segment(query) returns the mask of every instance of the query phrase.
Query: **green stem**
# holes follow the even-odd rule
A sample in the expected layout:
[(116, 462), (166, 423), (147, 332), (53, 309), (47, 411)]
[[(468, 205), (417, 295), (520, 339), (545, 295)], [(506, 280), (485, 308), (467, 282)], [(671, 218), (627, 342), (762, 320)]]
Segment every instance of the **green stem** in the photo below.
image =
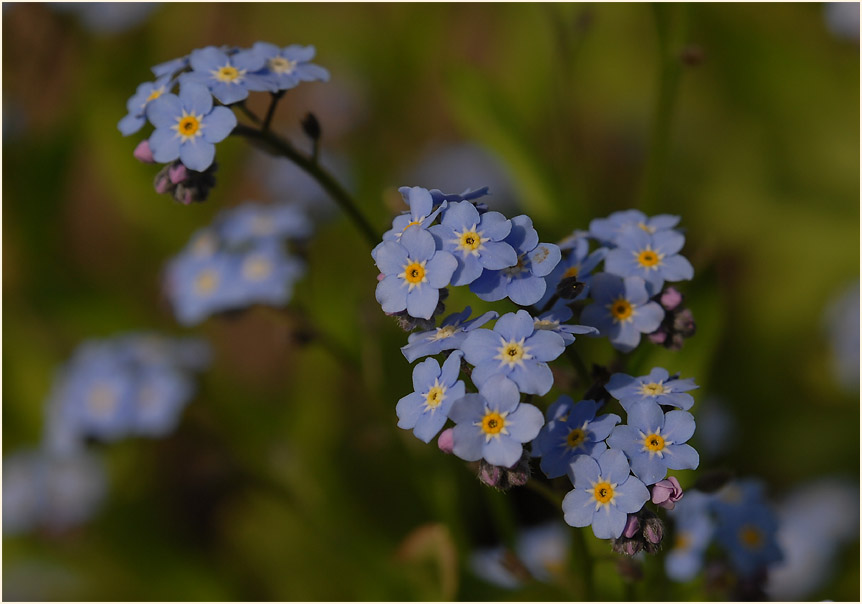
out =
[(589, 551), (584, 535), (584, 529), (576, 529), (570, 533), (573, 535), (572, 544), (573, 557), (571, 562), (577, 573), (583, 577), (584, 591), (582, 601), (595, 601), (594, 595), (593, 574), (594, 561)]
[(591, 382), (590, 373), (585, 364), (576, 351), (571, 345), (566, 347), (565, 351), (566, 355), (575, 369), (583, 386), (588, 388)]
[(316, 180), (350, 218), (371, 246), (376, 246), (380, 239), (375, 230), (361, 213), (357, 205), (350, 195), (331, 174), (310, 157), (303, 154), (286, 140), (271, 131), (258, 130), (241, 124), (235, 127), (231, 134), (244, 137), (262, 145), (267, 151), (291, 160)]
[(683, 4), (655, 4), (652, 6), (656, 24), (660, 56), (659, 63), (659, 86), (651, 133), (651, 139), (640, 197), (640, 209), (648, 213), (655, 212), (663, 187), (670, 145), (671, 123), (683, 65), (679, 54), (687, 32), (687, 7)]
[(278, 101), (283, 97), (284, 91), (279, 92), (271, 94), (271, 101), (262, 125), (262, 131), (269, 131), (270, 126)]
[(250, 119), (257, 124), (261, 124), (261, 119), (253, 112), (246, 106), (245, 101), (242, 101), (234, 105), (239, 109)]

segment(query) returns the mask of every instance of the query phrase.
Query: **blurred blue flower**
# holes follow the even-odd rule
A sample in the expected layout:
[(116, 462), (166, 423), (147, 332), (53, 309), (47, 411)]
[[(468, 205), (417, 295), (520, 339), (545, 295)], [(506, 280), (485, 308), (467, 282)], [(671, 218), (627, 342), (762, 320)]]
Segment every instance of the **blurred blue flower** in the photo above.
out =
[(455, 402), (450, 410), (449, 415), (456, 425), (453, 431), (453, 453), (466, 461), (476, 461), (484, 458), (488, 463), (496, 466), (511, 467), (519, 461), (523, 452), (523, 444), (533, 440), (539, 432), (544, 421), (541, 411), (533, 405), (520, 402), (520, 394), (515, 383), (500, 374), (489, 378), (479, 387), (479, 394), (467, 394)]
[(699, 463), (698, 451), (686, 443), (695, 432), (695, 420), (689, 412), (675, 410), (665, 414), (656, 403), (649, 401), (639, 401), (632, 404), (628, 410), (627, 424), (616, 426), (607, 440), (608, 447), (624, 451), (630, 461), (632, 470), (646, 485), (651, 485), (665, 478), (668, 469), (696, 469)]
[(848, 392), (858, 391), (860, 374), (860, 286), (858, 281), (846, 287), (840, 294), (831, 300), (824, 313), (824, 319), (830, 346), (830, 358), (833, 374), (842, 388)]
[(189, 61), (192, 71), (182, 74), (179, 79), (183, 83), (187, 82), (205, 86), (217, 100), (226, 105), (246, 99), (250, 91), (277, 91), (276, 85), (268, 79), (254, 73), (262, 69), (266, 59), (256, 50), (241, 50), (230, 56), (221, 49), (211, 46), (196, 50), (189, 55)]
[(312, 234), (313, 226), (307, 215), (298, 208), (288, 203), (266, 204), (247, 202), (238, 206), (221, 212), (215, 220), (215, 225), (222, 240), (228, 245), (239, 245), (252, 240), (260, 240), (270, 238), (306, 239)]
[[(546, 424), (534, 442), (534, 450), (538, 446), (541, 456), (540, 468), (550, 479), (565, 475), (574, 459), (580, 455), (589, 455), (596, 458), (608, 448), (603, 441), (609, 436), (614, 426), (622, 420), (616, 414), (604, 414), (596, 418), (596, 412), (599, 406), (595, 401), (583, 400), (572, 406), (566, 417)], [(567, 398), (570, 404), (572, 399), (564, 395), (559, 398)]]
[(782, 560), (783, 556), (777, 542), (778, 521), (774, 512), (765, 502), (748, 500), (727, 508), (717, 519), (716, 532), (716, 540), (725, 550), (734, 569), (742, 576), (749, 577)]
[(61, 12), (76, 13), (86, 29), (99, 34), (119, 34), (144, 22), (160, 3), (148, 2), (52, 2), (48, 4), (56, 11)]
[(396, 412), (399, 418), (398, 427), (406, 429), (413, 429), (415, 436), (426, 443), (439, 433), (446, 421), (452, 404), (465, 395), (465, 386), (463, 381), (458, 380), (463, 353), (454, 350), (444, 362), (442, 368), (435, 359), (430, 358), (416, 365), (413, 372), (414, 392), (401, 398), (396, 407)]
[(598, 335), (598, 330), (593, 327), (581, 325), (570, 325), (565, 323), (572, 318), (573, 314), (572, 309), (565, 305), (562, 305), (553, 310), (542, 314), (534, 319), (534, 328), (537, 330), (544, 330), (553, 332), (561, 336), (566, 346), (572, 344), (575, 340), (575, 335)]
[(196, 325), (213, 314), (233, 307), (235, 299), (234, 290), (238, 267), (233, 255), (221, 250), (207, 256), (197, 256), (193, 250), (185, 250), (169, 262), (165, 271), (165, 293), (172, 306), (177, 321), (184, 326)]
[(652, 234), (640, 229), (629, 229), (617, 238), (617, 246), (606, 254), (604, 266), (606, 272), (622, 277), (638, 276), (646, 281), (651, 296), (659, 293), (666, 280), (672, 282), (692, 279), (694, 274), (693, 267), (685, 257), (678, 253), (684, 245), (685, 237), (677, 231), (667, 230)]
[(226, 138), (237, 124), (236, 118), (232, 111), (222, 106), (213, 107), (212, 97), (204, 86), (192, 83), (183, 83), (180, 88), (179, 96), (169, 93), (163, 94), (149, 103), (147, 107), (147, 117), (156, 128), (148, 140), (155, 162), (168, 163), (179, 158), (187, 168), (202, 172), (212, 164), (215, 154), (215, 144)]
[(236, 268), (229, 285), (229, 308), (240, 308), (258, 304), (280, 307), (284, 306), (292, 299), (294, 283), (305, 273), (305, 264), (298, 259), (285, 253), (282, 243), (272, 240), (262, 240), (256, 242), (250, 249), (234, 257)]
[(467, 362), (475, 366), (470, 379), (479, 387), (492, 376), (501, 375), (511, 378), (524, 393), (542, 395), (549, 391), (553, 383), (553, 376), (547, 362), (554, 360), (563, 352), (565, 345), (562, 337), (550, 331), (534, 329), (534, 320), (527, 311), (521, 310), (516, 313), (509, 313), (499, 318), (492, 330), (478, 329), (470, 332), (462, 346)]
[(54, 454), (42, 449), (17, 451), (3, 458), (2, 512), (4, 536), (26, 533), (38, 529), (61, 532), (79, 525), (87, 520), (96, 512), (103, 500), (107, 490), (107, 478), (104, 466), (98, 458), (82, 451), (66, 454)]
[(146, 82), (139, 85), (135, 93), (127, 102), (127, 115), (120, 120), (118, 124), (118, 128), (125, 137), (140, 130), (146, 122), (146, 109), (149, 103), (159, 97), (170, 89), (170, 76), (164, 76), (153, 82)]
[(651, 234), (669, 230), (676, 226), (680, 220), (679, 216), (665, 215), (657, 215), (653, 217), (648, 217), (643, 213), (637, 210), (627, 210), (613, 213), (606, 218), (600, 218), (592, 220), (589, 226), (590, 235), (603, 245), (617, 246), (619, 242), (620, 237), (638, 228), (647, 233)]
[(386, 313), (396, 313), (406, 309), (409, 315), (418, 318), (430, 319), (437, 305), (439, 298), (439, 289), (447, 286), (457, 266), (457, 262), (450, 252), (437, 250), (432, 236), (418, 224), (407, 228), (398, 242), (385, 240), (378, 248), (375, 260), (384, 277), (378, 284), (376, 291), (376, 298)]
[(291, 89), (301, 82), (316, 81), (328, 81), (329, 73), (326, 69), (310, 62), (315, 56), (315, 46), (292, 45), (282, 48), (270, 43), (256, 42), (251, 49), (264, 59), (264, 65), (255, 75), (272, 82), (274, 91)]
[(535, 579), (545, 582), (552, 582), (558, 575), (564, 575), (567, 571), (566, 562), (569, 554), (571, 539), (571, 534), (568, 528), (561, 522), (556, 521), (520, 530), (516, 540), (516, 553), (520, 559)]
[(827, 2), (823, 4), (824, 18), (827, 28), (835, 37), (858, 42), (860, 35), (860, 2)]
[(164, 76), (172, 77), (178, 72), (186, 68), (189, 64), (189, 55), (185, 56), (163, 62), (152, 67), (151, 70), (158, 79)]
[(532, 227), (532, 220), (524, 214), (511, 219), (512, 229), (504, 241), (515, 249), (517, 261), (514, 266), (500, 270), (484, 269), (480, 277), (470, 284), (470, 290), (483, 300), (490, 301), (497, 301), (507, 297), (517, 304), (523, 306), (529, 306), (539, 301), (545, 293), (547, 286), (544, 277), (548, 275), (559, 262), (561, 255), (559, 248), (555, 244), (539, 243), (537, 231)]
[(402, 347), (401, 350), (407, 361), (411, 363), (418, 358), (431, 355), (435, 355), (445, 350), (450, 350), (460, 348), (468, 333), (477, 328), (498, 317), (498, 313), (494, 311), (487, 312), (471, 320), (467, 320), (473, 310), (468, 306), (463, 311), (451, 314), (442, 321), (440, 327), (428, 331), (411, 333), (408, 337), (408, 344)]
[(690, 489), (668, 514), (674, 521), (674, 543), (665, 558), (665, 570), (669, 578), (678, 582), (685, 582), (694, 578), (702, 569), (706, 550), (711, 541), (714, 531), (714, 524), (709, 514), (710, 496)]
[(575, 487), (564, 496), (562, 506), (565, 521), (571, 526), (584, 527), (591, 525), (596, 537), (602, 539), (618, 538), (623, 532), (628, 514), (639, 511), (649, 498), (649, 492), (642, 482), (630, 474), (629, 464), (621, 451), (610, 449), (603, 453), (596, 459), (586, 455), (578, 456), (570, 468), (570, 477)]
[[(431, 189), (429, 192), (432, 198), (435, 207), (441, 204), (445, 201), (450, 203), (466, 201), (474, 201), (488, 195), (491, 187), (485, 186), (478, 189), (467, 189), (458, 194), (450, 194), (444, 193), (439, 189)], [(479, 204), (473, 203), (474, 207)]]
[(670, 378), (669, 372), (665, 369), (656, 367), (646, 376), (634, 377), (621, 373), (613, 374), (605, 387), (608, 392), (618, 400), (627, 412), (636, 401), (649, 401), (662, 405), (668, 405), (684, 410), (690, 409), (694, 403), (693, 397), (686, 392), (699, 388), (692, 378), (682, 379), (676, 377)]
[(639, 277), (628, 277), (624, 279), (607, 273), (598, 273), (592, 279), (592, 297), (595, 302), (584, 309), (581, 316), (581, 323), (598, 328), (602, 336), (607, 336), (615, 348), (624, 352), (631, 351), (639, 344), (642, 333), (651, 333), (659, 327), (665, 315), (664, 311), (657, 302), (650, 301), (644, 280)]
[(517, 262), (517, 256), (512, 246), (503, 241), (511, 231), (512, 223), (498, 212), (487, 212), (481, 215), (470, 201), (459, 201), (448, 205), (442, 215), (441, 224), (432, 226), (428, 229), (435, 238), (438, 248), (451, 252), (459, 264), (452, 278), (452, 285), (457, 286), (470, 284), (482, 274), (483, 269), (496, 270), (514, 266)]

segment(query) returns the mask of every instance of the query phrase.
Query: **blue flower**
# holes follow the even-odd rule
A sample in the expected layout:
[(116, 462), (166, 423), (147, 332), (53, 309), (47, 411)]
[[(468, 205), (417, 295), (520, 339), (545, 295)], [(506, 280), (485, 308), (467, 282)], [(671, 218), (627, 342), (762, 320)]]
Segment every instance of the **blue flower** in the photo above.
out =
[(591, 525), (596, 537), (602, 539), (618, 538), (623, 532), (628, 514), (639, 511), (649, 498), (649, 492), (644, 484), (630, 474), (630, 468), (625, 456), (621, 451), (610, 449), (601, 454), (597, 459), (584, 455), (578, 457), (571, 465), (570, 474), (574, 487), (564, 498), (562, 505), (565, 520), (570, 526), (583, 527)]
[(649, 401), (640, 401), (632, 404), (628, 410), (627, 425), (616, 426), (606, 442), (611, 448), (623, 450), (631, 463), (632, 471), (648, 486), (665, 478), (668, 469), (696, 469), (699, 463), (698, 451), (686, 444), (695, 431), (695, 420), (689, 412), (674, 410), (664, 415), (658, 405)]
[(598, 330), (594, 327), (579, 325), (569, 325), (564, 323), (572, 318), (573, 314), (572, 310), (567, 306), (563, 305), (557, 308), (541, 315), (534, 320), (534, 328), (537, 330), (545, 330), (554, 332), (562, 337), (566, 347), (575, 341), (575, 334), (580, 335), (598, 335)]
[(511, 378), (524, 393), (542, 395), (549, 391), (553, 383), (553, 375), (546, 362), (556, 359), (563, 351), (565, 346), (562, 337), (552, 332), (534, 329), (534, 320), (524, 309), (514, 313), (509, 313), (502, 316), (496, 323), (493, 330), (479, 329), (470, 332), (462, 346), (467, 362), (475, 366), (470, 379), (479, 387), (492, 376), (499, 374)]
[[(591, 282), (591, 273), (605, 257), (608, 251), (606, 248), (599, 248), (589, 254), (589, 246), (586, 239), (581, 238), (571, 244), (571, 252), (564, 255), (558, 264), (545, 278), (547, 285), (546, 292), (536, 305), (540, 308), (544, 308), (556, 291), (557, 287), (563, 279), (574, 277), (585, 286), (574, 300), (582, 300), (588, 296)], [(561, 306), (571, 300), (560, 300), (556, 305)]]
[(184, 326), (190, 326), (199, 323), (212, 314), (230, 308), (234, 300), (234, 294), (232, 283), (236, 274), (236, 264), (231, 254), (221, 251), (208, 255), (197, 255), (194, 248), (182, 253), (169, 262), (166, 271), (165, 292), (173, 308), (176, 319)]
[(500, 300), (508, 296), (515, 303), (522, 306), (529, 306), (539, 301), (545, 293), (547, 286), (544, 277), (550, 273), (559, 262), (561, 255), (559, 248), (555, 244), (539, 243), (537, 231), (532, 227), (532, 220), (524, 214), (511, 219), (512, 226), (511, 231), (504, 241), (515, 249), (517, 261), (513, 267), (496, 270), (485, 268), (481, 276), (470, 284), (470, 290), (483, 300), (490, 301)]
[[(580, 455), (589, 455), (596, 458), (608, 448), (604, 442), (615, 425), (621, 421), (620, 417), (614, 414), (604, 414), (596, 419), (596, 412), (599, 406), (595, 401), (583, 400), (572, 407), (565, 418), (545, 425), (535, 442), (542, 454), (540, 468), (550, 479), (565, 475), (574, 459)], [(564, 398), (571, 400), (570, 396), (559, 397)]]
[(468, 394), (455, 402), (448, 415), (456, 424), (453, 430), (453, 453), (466, 461), (476, 461), (484, 458), (488, 463), (496, 466), (511, 467), (519, 461), (523, 452), (522, 444), (533, 440), (539, 432), (544, 421), (540, 410), (533, 405), (520, 403), (520, 394), (515, 383), (499, 374), (490, 378), (479, 386), (479, 394)]
[(437, 242), (438, 248), (451, 252), (458, 262), (458, 266), (452, 278), (452, 285), (457, 286), (469, 284), (476, 280), (482, 273), (483, 269), (497, 270), (514, 266), (517, 262), (517, 256), (512, 246), (503, 241), (511, 231), (512, 223), (498, 212), (487, 212), (481, 215), (470, 201), (462, 201), (449, 204), (439, 225), (432, 226), (429, 230)]
[(447, 194), (438, 189), (431, 189), (429, 192), (432, 197), (433, 202), (435, 206), (440, 205), (444, 200), (451, 203), (465, 201), (473, 201), (489, 194), (489, 187), (485, 186), (475, 190), (468, 189), (459, 194)]
[(287, 254), (279, 242), (272, 240), (259, 240), (252, 248), (243, 253), (233, 257), (234, 268), (229, 273), (230, 277), (228, 301), (225, 309), (246, 307), (255, 304), (263, 304), (276, 307), (283, 307), (292, 299), (294, 283), (306, 272), (304, 262)]
[(450, 253), (436, 249), (433, 237), (418, 224), (406, 229), (400, 239), (400, 244), (393, 241), (384, 241), (379, 247), (375, 260), (384, 277), (378, 284), (376, 291), (376, 298), (386, 313), (396, 313), (406, 309), (409, 315), (418, 318), (430, 319), (437, 305), (439, 298), (439, 289), (447, 286), (457, 266), (457, 261)]
[(668, 230), (676, 226), (680, 220), (679, 216), (665, 215), (659, 215), (649, 218), (639, 210), (628, 210), (612, 213), (609, 217), (592, 220), (590, 224), (590, 234), (602, 244), (616, 246), (621, 236), (635, 229), (639, 229), (650, 234)]
[(738, 504), (725, 507), (717, 517), (715, 537), (718, 543), (725, 549), (734, 568), (740, 575), (748, 577), (783, 559), (782, 553), (777, 542), (778, 521), (773, 511), (764, 501), (757, 499), (745, 499)]
[(203, 86), (191, 83), (181, 84), (179, 95), (163, 94), (147, 105), (147, 117), (156, 128), (148, 140), (155, 161), (166, 164), (179, 158), (186, 167), (193, 170), (204, 171), (213, 163), (215, 152), (214, 144), (226, 138), (236, 125), (237, 121), (233, 112), (225, 107), (213, 107), (212, 97)]
[(651, 333), (659, 327), (665, 314), (659, 303), (650, 301), (644, 280), (638, 277), (621, 278), (607, 273), (599, 273), (593, 277), (592, 294), (595, 303), (585, 308), (581, 316), (582, 323), (598, 328), (602, 335), (608, 337), (615, 348), (625, 352), (632, 350), (639, 344), (642, 333)]
[[(574, 405), (574, 401), (568, 396), (562, 395), (553, 403), (547, 409), (545, 415), (546, 419), (545, 428), (552, 429), (556, 422), (560, 421), (565, 422)], [(541, 446), (542, 442), (537, 439), (531, 443), (531, 456), (536, 457), (541, 457), (543, 453)]]
[(451, 314), (442, 321), (440, 327), (425, 332), (411, 333), (408, 338), (408, 344), (402, 347), (401, 350), (407, 361), (411, 363), (418, 358), (437, 354), (445, 350), (450, 350), (460, 348), (468, 333), (477, 328), (498, 317), (498, 312), (490, 311), (471, 320), (467, 320), (471, 313), (471, 309), (468, 305), (462, 312)]
[(246, 99), (250, 91), (276, 91), (275, 84), (263, 77), (254, 73), (262, 69), (265, 63), (264, 57), (255, 50), (242, 50), (230, 56), (225, 52), (213, 46), (192, 51), (188, 60), (193, 71), (180, 75), (180, 81), (194, 83), (205, 86), (220, 103), (227, 105)]
[[(418, 225), (424, 229), (428, 228), (438, 215), (447, 206), (443, 203), (435, 209), (434, 200), (428, 190), (421, 187), (401, 187), (399, 191), (410, 210), (393, 219), (392, 228), (383, 234), (382, 241), (399, 241), (405, 230), (411, 226)], [(379, 244), (372, 254), (376, 259), (376, 251), (380, 248)]]
[(669, 578), (678, 582), (685, 582), (694, 578), (700, 571), (703, 566), (705, 552), (711, 541), (714, 531), (714, 523), (709, 514), (710, 496), (690, 489), (668, 514), (674, 519), (674, 542), (665, 559), (665, 570)]
[(158, 79), (165, 76), (171, 77), (188, 66), (189, 62), (189, 56), (185, 56), (164, 62), (152, 67), (151, 70)]
[(135, 93), (127, 102), (127, 108), (128, 114), (119, 121), (118, 128), (125, 137), (140, 130), (146, 122), (146, 109), (149, 103), (168, 91), (170, 87), (170, 80), (168, 76), (160, 78), (154, 82), (146, 82), (139, 85)]
[(135, 433), (151, 436), (163, 436), (173, 431), (178, 423), (182, 410), (189, 401), (194, 391), (193, 382), (187, 375), (168, 366), (154, 366), (141, 369), (136, 383), (134, 421)]
[(698, 388), (693, 379), (670, 378), (668, 371), (658, 367), (652, 369), (649, 375), (635, 378), (623, 373), (613, 374), (605, 387), (610, 394), (619, 400), (624, 409), (628, 412), (633, 403), (646, 400), (662, 405), (668, 405), (684, 410), (690, 409), (694, 403), (693, 397), (687, 392)]
[(269, 238), (282, 238), (303, 239), (312, 235), (312, 224), (306, 215), (293, 205), (285, 203), (271, 204), (262, 204), (249, 202), (222, 212), (215, 221), (222, 240), (229, 245), (238, 245), (248, 241)]
[(448, 356), (441, 367), (435, 359), (430, 358), (416, 365), (413, 372), (414, 392), (400, 399), (396, 407), (396, 412), (399, 418), (398, 427), (406, 429), (412, 429), (416, 437), (426, 443), (436, 436), (445, 424), (450, 409), (455, 401), (463, 397), (465, 393), (465, 386), (463, 381), (458, 380), (463, 353), (456, 351)]
[(282, 48), (270, 43), (258, 42), (253, 45), (252, 50), (258, 53), (264, 60), (264, 68), (255, 74), (273, 83), (275, 90), (286, 90), (292, 88), (305, 81), (329, 81), (329, 73), (326, 69), (310, 62), (314, 58), (315, 52), (314, 46), (292, 45)]
[(622, 277), (639, 276), (646, 281), (651, 294), (659, 293), (665, 281), (674, 282), (693, 278), (694, 270), (689, 261), (677, 252), (684, 246), (685, 237), (677, 231), (669, 230), (650, 234), (640, 229), (633, 229), (621, 235), (617, 240), (618, 247), (609, 251), (605, 259), (605, 271)]

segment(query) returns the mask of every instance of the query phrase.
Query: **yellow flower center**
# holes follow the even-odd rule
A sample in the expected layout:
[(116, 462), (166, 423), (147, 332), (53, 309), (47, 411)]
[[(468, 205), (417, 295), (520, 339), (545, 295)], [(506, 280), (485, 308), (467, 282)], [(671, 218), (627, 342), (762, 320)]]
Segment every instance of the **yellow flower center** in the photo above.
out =
[(661, 383), (650, 383), (642, 385), (640, 390), (642, 395), (647, 396), (655, 396), (664, 394), (666, 391), (664, 387)]
[(425, 269), (423, 265), (424, 263), (413, 262), (405, 267), (404, 274), (404, 278), (411, 286), (415, 286), (423, 281), (425, 277)]
[(409, 227), (421, 224), (421, 223), (424, 218), (424, 217), (417, 220), (409, 222), (402, 230), (402, 232), (405, 231)]
[(213, 292), (219, 284), (219, 273), (213, 269), (204, 269), (196, 278), (194, 284), (196, 292), (201, 295), (207, 295)]
[(645, 249), (638, 254), (637, 258), (640, 265), (647, 268), (651, 268), (655, 266), (660, 262), (661, 258), (659, 254), (654, 251), (649, 249)]
[(480, 234), (475, 231), (469, 231), (462, 234), (460, 238), (460, 246), (465, 249), (471, 251), (475, 250), (480, 247), (482, 242)]
[(580, 268), (578, 264), (567, 269), (563, 274), (562, 279), (570, 278), (574, 277), (578, 277), (579, 272)]
[(555, 321), (548, 319), (541, 320), (534, 320), (534, 329), (549, 330), (553, 330), (559, 327), (559, 321)]
[(296, 65), (296, 63), (284, 57), (277, 56), (269, 59), (268, 64), (269, 69), (274, 72), (280, 74), (290, 73)]
[(494, 410), (490, 412), (486, 413), (481, 422), (481, 429), (488, 437), (497, 435), (505, 428), (505, 417)]
[(655, 433), (647, 435), (644, 439), (644, 445), (645, 449), (651, 452), (658, 452), (662, 451), (665, 447), (665, 441), (663, 437)]
[(225, 65), (214, 71), (213, 76), (219, 81), (229, 83), (237, 81), (241, 77), (242, 73), (234, 67), (230, 65)]
[(275, 224), (271, 216), (267, 215), (256, 215), (253, 219), (252, 226), (252, 230), (255, 235), (266, 236), (273, 234), (275, 230)]
[(430, 389), (426, 395), (426, 406), (431, 409), (434, 409), (440, 405), (445, 397), (445, 388), (439, 385), (436, 385)]
[(513, 365), (521, 363), (524, 360), (528, 360), (533, 357), (527, 353), (527, 349), (523, 345), (523, 339), (519, 341), (514, 341), (504, 342), (502, 346), (498, 349), (499, 353), (495, 358), (503, 364)]
[(190, 114), (186, 114), (184, 112), (183, 116), (179, 118), (175, 127), (183, 142), (201, 134), (201, 117)]
[(586, 437), (586, 432), (580, 428), (576, 428), (571, 430), (566, 439), (567, 446), (573, 449), (581, 446), (584, 441)]
[(104, 417), (110, 414), (115, 407), (117, 401), (117, 397), (113, 388), (109, 384), (99, 383), (90, 391), (87, 400), (87, 406), (95, 415)]
[(644, 231), (651, 234), (655, 232), (655, 228), (649, 226), (642, 222), (638, 222), (638, 227)]
[(217, 244), (217, 240), (212, 234), (207, 232), (197, 237), (192, 247), (192, 251), (193, 255), (201, 257), (209, 256), (216, 252)]
[(242, 271), (243, 277), (251, 281), (259, 281), (264, 279), (269, 276), (272, 272), (273, 267), (271, 262), (266, 258), (259, 256), (253, 256), (248, 258), (243, 262)]
[(620, 322), (629, 320), (634, 312), (631, 305), (625, 298), (619, 298), (610, 305), (610, 312), (615, 321)]
[(160, 87), (160, 88), (153, 89), (153, 90), (147, 98), (144, 103), (144, 105), (156, 99), (162, 94), (163, 90), (164, 89)]
[(764, 541), (762, 532), (755, 526), (746, 523), (739, 531), (739, 540), (747, 549), (760, 549)]
[(450, 325), (448, 326), (437, 328), (436, 332), (433, 337), (434, 340), (439, 340), (451, 337), (456, 333), (458, 327)]
[(597, 502), (601, 504), (607, 504), (614, 498), (614, 488), (612, 484), (606, 481), (598, 481), (594, 487), (594, 496)]
[(514, 277), (519, 275), (526, 270), (525, 268), (524, 255), (518, 256), (517, 262), (515, 266), (503, 269), (503, 274), (510, 277)]
[(674, 546), (674, 548), (679, 549), (687, 549), (691, 543), (691, 539), (689, 533), (685, 532), (679, 532), (676, 536)]

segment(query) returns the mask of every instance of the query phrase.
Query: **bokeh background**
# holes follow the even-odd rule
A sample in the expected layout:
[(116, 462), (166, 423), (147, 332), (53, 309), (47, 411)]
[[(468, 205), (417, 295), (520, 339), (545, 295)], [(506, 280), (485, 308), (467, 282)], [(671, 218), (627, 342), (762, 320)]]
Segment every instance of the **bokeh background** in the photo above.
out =
[[(497, 544), (516, 528), (561, 518), (561, 512), (524, 488), (503, 496), (480, 485), (460, 461), (396, 428), (395, 402), (411, 390), (411, 369), (398, 350), (407, 338), (374, 302), (375, 272), (366, 244), (330, 201), (294, 168), (230, 139), (218, 145), (218, 185), (207, 203), (184, 207), (152, 191), (153, 169), (130, 155), (140, 137), (122, 137), (115, 127), (138, 83), (151, 80), (150, 66), (210, 44), (313, 44), (332, 81), (302, 85), (285, 96), (273, 124), (299, 141), (299, 119), (312, 110), (322, 123), (324, 161), (344, 180), (381, 234), (400, 207), (397, 186), (417, 185), (454, 192), (490, 184), (496, 210), (531, 214), (543, 241), (555, 241), (594, 219), (628, 207), (681, 215), (696, 279), (682, 286), (699, 328), (680, 353), (654, 348), (640, 361), (695, 377), (701, 470), (723, 468), (764, 481), (775, 505), (824, 478), (856, 492), (844, 540), (796, 598), (859, 600), (859, 79), (858, 9), (812, 4), (631, 5), (621, 4), (183, 4), (61, 5), (3, 4), (3, 456), (37, 446), (43, 434), (44, 406), (56, 370), (83, 340), (139, 329), (206, 337), (216, 353), (178, 430), (165, 439), (131, 439), (94, 448), (107, 467), (107, 495), (86, 522), (62, 530), (11, 534), (4, 525), (3, 599), (135, 600), (578, 599), (571, 586), (529, 582), (510, 590), (483, 579), (471, 568), (470, 553)], [(327, 337), (306, 342), (293, 336), (302, 325), (259, 308), (184, 331), (161, 295), (160, 273), (166, 261), (222, 208), (247, 200), (296, 201), (311, 209), (318, 227), (309, 249), (310, 272), (297, 288), (295, 302)], [(706, 598), (701, 582), (635, 594), (642, 599)], [(623, 596), (611, 561), (596, 568), (606, 598)], [(583, 356), (601, 362), (611, 357), (606, 340), (583, 343)], [(829, 498), (812, 497), (814, 514), (829, 514)], [(261, 93), (248, 103), (262, 113), (267, 101)]]

